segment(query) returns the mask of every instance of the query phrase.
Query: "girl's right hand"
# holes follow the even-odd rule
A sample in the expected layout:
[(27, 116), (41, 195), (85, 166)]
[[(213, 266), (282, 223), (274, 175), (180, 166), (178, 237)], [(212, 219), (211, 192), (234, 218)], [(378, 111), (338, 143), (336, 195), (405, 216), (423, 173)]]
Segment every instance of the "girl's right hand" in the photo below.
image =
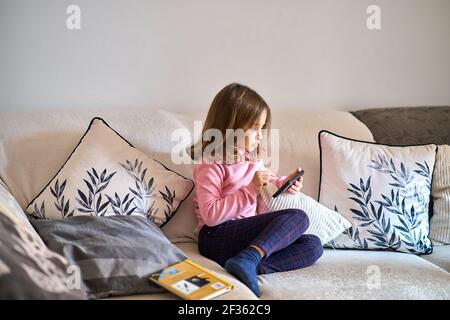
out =
[(256, 171), (252, 180), (252, 183), (257, 187), (259, 187), (267, 184), (269, 181), (272, 175), (270, 171), (269, 170), (265, 170), (263, 171)]

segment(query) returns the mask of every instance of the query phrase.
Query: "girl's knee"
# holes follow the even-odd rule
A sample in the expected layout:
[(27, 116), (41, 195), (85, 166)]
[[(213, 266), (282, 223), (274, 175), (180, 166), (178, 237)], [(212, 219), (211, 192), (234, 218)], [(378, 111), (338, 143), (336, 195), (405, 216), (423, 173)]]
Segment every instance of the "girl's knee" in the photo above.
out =
[(322, 256), (323, 252), (323, 246), (321, 242), (320, 238), (314, 235), (310, 234), (311, 235), (304, 235), (308, 237), (308, 243), (311, 248), (312, 248), (313, 254), (316, 260), (320, 258)]
[(309, 226), (310, 222), (308, 217), (306, 213), (303, 210), (299, 209), (288, 209), (290, 213), (291, 214), (295, 215), (295, 216), (302, 225), (304, 225), (305, 231)]

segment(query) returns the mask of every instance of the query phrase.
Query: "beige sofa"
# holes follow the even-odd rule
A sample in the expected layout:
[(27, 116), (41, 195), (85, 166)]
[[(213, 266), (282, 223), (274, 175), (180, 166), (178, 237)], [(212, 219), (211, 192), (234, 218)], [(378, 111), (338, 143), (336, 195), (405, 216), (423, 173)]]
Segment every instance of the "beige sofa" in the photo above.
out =
[[(35, 112), (0, 112), (0, 175), (8, 185), (16, 199), (23, 208), (35, 197), (59, 169), (76, 146), (87, 127), (91, 118), (98, 116), (104, 118), (111, 126), (136, 147), (183, 175), (192, 179), (192, 164), (173, 164), (169, 153), (178, 141), (172, 141), (172, 131), (184, 127), (194, 135), (194, 120), (203, 120), (207, 110), (191, 112), (178, 113), (161, 110), (126, 109), (116, 110), (54, 110)], [(450, 246), (434, 247), (434, 254), (422, 256), (386, 251), (370, 251), (325, 249), (320, 260), (308, 268), (288, 272), (258, 276), (262, 294), (261, 299), (450, 299)], [(374, 141), (370, 130), (350, 113), (334, 111), (308, 112), (292, 110), (273, 110), (273, 128), (280, 128), (280, 162), (278, 174), (287, 174), (300, 164), (306, 171), (303, 192), (317, 199), (319, 188), (320, 163), (317, 133), (323, 129), (345, 136), (361, 140)], [(253, 293), (216, 263), (200, 255), (197, 248), (196, 237), (193, 232), (196, 222), (192, 204), (193, 193), (182, 203), (176, 215), (162, 228), (168, 238), (181, 249), (193, 260), (231, 281), (237, 287), (233, 291), (216, 299), (258, 299)], [(174, 295), (166, 293), (123, 297), (119, 299), (176, 299)]]

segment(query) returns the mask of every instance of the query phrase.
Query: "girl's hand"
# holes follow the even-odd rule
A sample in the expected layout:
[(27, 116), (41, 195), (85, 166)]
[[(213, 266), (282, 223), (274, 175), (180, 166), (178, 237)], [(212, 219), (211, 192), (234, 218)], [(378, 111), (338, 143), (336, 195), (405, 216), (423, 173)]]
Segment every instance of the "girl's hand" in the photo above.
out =
[[(303, 178), (302, 176), (299, 180), (295, 181), (293, 185), (289, 188), (286, 191), (292, 194), (297, 194), (295, 193), (300, 192), (303, 187)], [(301, 166), (300, 168), (299, 166), (293, 173), (286, 177), (282, 184), (286, 183), (286, 182), (298, 172), (302, 170)]]
[(265, 170), (263, 171), (256, 171), (252, 180), (252, 183), (257, 187), (259, 187), (267, 184), (273, 175), (269, 170)]

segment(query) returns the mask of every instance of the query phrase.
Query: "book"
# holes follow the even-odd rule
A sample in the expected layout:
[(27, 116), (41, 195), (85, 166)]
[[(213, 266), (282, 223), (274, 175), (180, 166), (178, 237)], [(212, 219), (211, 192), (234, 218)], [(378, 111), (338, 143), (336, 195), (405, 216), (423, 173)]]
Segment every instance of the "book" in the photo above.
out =
[(232, 284), (188, 259), (185, 260), (165, 268), (156, 273), (150, 275), (150, 280), (154, 282), (180, 297), (187, 300), (209, 300), (232, 290), (234, 286)]

